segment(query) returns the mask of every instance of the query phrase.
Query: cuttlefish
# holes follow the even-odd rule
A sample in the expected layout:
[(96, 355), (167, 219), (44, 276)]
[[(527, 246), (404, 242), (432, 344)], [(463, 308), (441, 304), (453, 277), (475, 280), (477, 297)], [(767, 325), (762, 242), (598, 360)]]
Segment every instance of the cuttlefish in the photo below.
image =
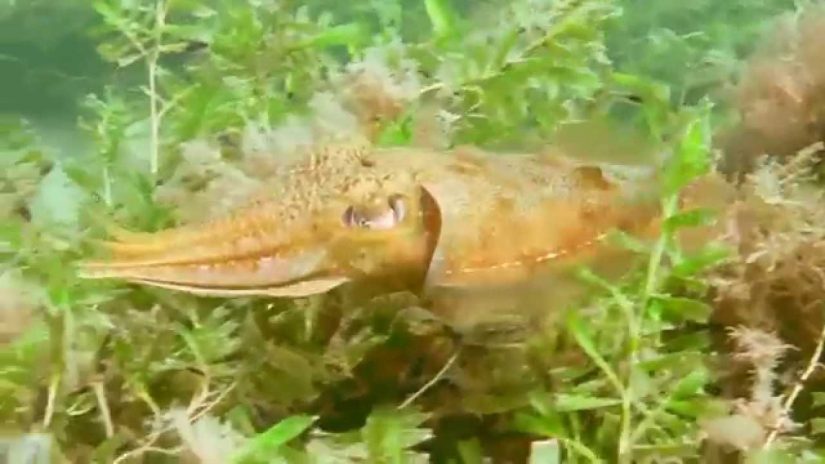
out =
[(566, 297), (588, 293), (572, 283), (571, 270), (583, 265), (610, 276), (629, 267), (633, 253), (609, 240), (610, 232), (618, 230), (644, 238), (656, 234), (659, 214), (658, 184), (654, 168), (581, 162), (555, 153), (490, 153), (468, 146), (444, 151), (407, 147), (376, 147), (366, 142), (347, 140), (319, 144), (301, 156), (286, 161), (263, 193), (227, 217), (151, 233), (115, 230), (106, 246), (112, 255), (104, 260), (82, 262), (80, 272), (83, 278), (112, 279), (213, 297), (253, 296), (295, 298), (326, 293), (338, 288), (406, 289), (420, 294), (442, 318), (462, 324), (482, 314), (513, 314), (509, 309), (531, 306), (541, 312), (571, 300)]

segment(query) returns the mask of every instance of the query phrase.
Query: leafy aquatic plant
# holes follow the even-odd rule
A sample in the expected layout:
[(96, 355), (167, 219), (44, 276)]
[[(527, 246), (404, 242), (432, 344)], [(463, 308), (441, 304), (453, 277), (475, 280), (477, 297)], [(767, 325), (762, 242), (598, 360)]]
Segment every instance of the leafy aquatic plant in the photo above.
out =
[[(442, 0), (345, 3), (278, 1), (98, 0), (92, 3), (98, 19), (92, 34), (119, 79), (102, 92), (85, 97), (83, 123), (95, 150), (68, 158), (55, 155), (27, 125), (5, 119), (0, 127), (0, 255), (0, 416), (8, 433), (31, 439), (10, 441), (9, 456), (46, 452), (72, 462), (180, 462), (484, 462), (484, 457), (537, 462), (618, 462), (701, 461), (708, 440), (752, 452), (769, 442), (802, 458), (815, 453), (809, 443), (792, 449), (787, 420), (799, 391), (780, 398), (772, 389), (785, 349), (760, 326), (735, 332), (737, 359), (760, 371), (746, 401), (731, 413), (729, 397), (713, 394), (724, 381), (715, 369), (710, 318), (759, 300), (734, 292), (746, 284), (757, 291), (785, 278), (790, 284), (815, 273), (815, 260), (800, 266), (792, 258), (817, 242), (823, 220), (811, 216), (806, 177), (779, 176), (785, 165), (767, 167), (743, 191), (742, 211), (760, 218), (780, 236), (735, 237), (726, 250), (714, 245), (685, 248), (677, 237), (714, 220), (709, 211), (678, 204), (678, 195), (690, 189), (702, 191), (713, 168), (714, 107), (699, 97), (688, 107), (672, 95), (696, 90), (696, 83), (680, 81), (642, 59), (664, 55), (707, 57), (721, 35), (739, 45), (773, 12), (739, 6), (755, 18), (736, 38), (734, 28), (712, 33), (704, 41), (640, 46), (627, 33), (656, 12), (634, 2), (600, 0), (451, 2)], [(663, 233), (652, 245), (615, 237), (643, 257), (645, 264), (621, 282), (606, 282), (583, 270), (597, 297), (582, 308), (570, 308), (558, 327), (512, 341), (502, 333), (489, 333), (479, 344), (459, 346), (451, 334), (420, 310), (414, 294), (389, 294), (360, 307), (334, 296), (285, 301), (204, 299), (160, 290), (79, 280), (70, 264), (90, 253), (110, 222), (144, 231), (223, 214), (265, 183), (278, 158), (312, 142), (316, 134), (365, 127), (376, 144), (449, 146), (468, 143), (491, 147), (534, 147), (558, 136), (560, 128), (598, 118), (628, 119), (663, 161)], [(733, 311), (736, 325), (753, 323), (753, 313)], [(815, 366), (822, 343), (814, 330), (811, 365)], [(776, 419), (781, 427), (774, 432), (758, 420)], [(756, 284), (753, 274), (777, 278)]]

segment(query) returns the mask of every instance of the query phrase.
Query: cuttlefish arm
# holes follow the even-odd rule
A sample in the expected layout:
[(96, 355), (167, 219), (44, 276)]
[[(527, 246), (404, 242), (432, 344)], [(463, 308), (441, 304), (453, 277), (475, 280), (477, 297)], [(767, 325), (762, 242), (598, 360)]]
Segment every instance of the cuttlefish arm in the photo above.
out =
[(267, 238), (266, 233), (260, 230), (266, 221), (262, 218), (238, 216), (230, 220), (206, 224), (196, 229), (186, 227), (164, 231), (154, 234), (118, 230), (112, 233), (114, 239), (102, 244), (111, 253), (107, 260), (87, 261), (81, 264), (79, 276), (89, 279), (116, 279), (196, 294), (223, 297), (261, 295), (280, 297), (298, 297), (327, 291), (346, 282), (348, 278), (342, 275), (320, 274), (306, 280), (326, 260), (326, 250), (322, 247), (309, 247), (300, 251), (287, 251)]
[(443, 288), (473, 289), (524, 281), (539, 271), (597, 256), (605, 234), (614, 227), (637, 230), (655, 216), (655, 200), (642, 207), (634, 186), (645, 184), (614, 167), (579, 164), (556, 157), (533, 155), (495, 155), (464, 148), (445, 153), (414, 149), (374, 150), (364, 145), (332, 144), (311, 152), (296, 165), (290, 166), (271, 185), (269, 195), (221, 220), (153, 233), (115, 232), (107, 247), (112, 255), (108, 259), (81, 263), (81, 277), (114, 279), (202, 295), (296, 297), (324, 293), (345, 283), (369, 280), (400, 282), (427, 292)]

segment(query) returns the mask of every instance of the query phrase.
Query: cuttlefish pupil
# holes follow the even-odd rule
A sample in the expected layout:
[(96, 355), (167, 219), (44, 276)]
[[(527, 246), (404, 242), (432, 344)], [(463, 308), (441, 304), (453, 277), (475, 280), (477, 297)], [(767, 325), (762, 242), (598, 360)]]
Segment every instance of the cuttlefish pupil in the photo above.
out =
[(342, 221), (347, 227), (377, 230), (384, 230), (391, 229), (402, 223), (406, 215), (406, 205), (401, 195), (393, 195), (376, 207), (369, 208), (350, 206), (346, 209), (342, 217)]

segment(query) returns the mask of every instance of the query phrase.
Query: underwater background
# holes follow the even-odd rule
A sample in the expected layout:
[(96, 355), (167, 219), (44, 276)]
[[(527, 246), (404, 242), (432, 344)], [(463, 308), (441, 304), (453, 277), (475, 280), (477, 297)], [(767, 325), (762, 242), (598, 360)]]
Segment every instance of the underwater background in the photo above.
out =
[[(317, 463), (823, 462), (825, 381), (818, 366), (825, 341), (822, 299), (825, 233), (820, 162), (825, 131), (825, 54), (817, 44), (825, 23), (822, 1), (459, 0), (0, 0), (0, 459), (12, 463), (69, 462)], [(643, 256), (641, 267), (620, 281), (607, 282), (585, 273), (595, 301), (570, 312), (557, 327), (526, 335), (498, 327), (467, 343), (426, 314), (417, 295), (398, 291), (358, 304), (341, 295), (291, 299), (241, 298), (214, 299), (114, 282), (82, 280), (73, 264), (95, 254), (112, 229), (151, 232), (229, 214), (270, 182), (279, 158), (313, 143), (315, 132), (353, 129), (363, 130), (377, 147), (426, 145), (439, 151), (467, 145), (498, 152), (539, 150), (552, 143), (579, 160), (656, 165), (664, 179), (662, 232), (651, 247), (621, 236), (622, 244)], [(676, 244), (677, 235), (712, 224), (722, 232), (687, 251)], [(678, 195), (693, 187), (721, 210), (682, 209)]]

